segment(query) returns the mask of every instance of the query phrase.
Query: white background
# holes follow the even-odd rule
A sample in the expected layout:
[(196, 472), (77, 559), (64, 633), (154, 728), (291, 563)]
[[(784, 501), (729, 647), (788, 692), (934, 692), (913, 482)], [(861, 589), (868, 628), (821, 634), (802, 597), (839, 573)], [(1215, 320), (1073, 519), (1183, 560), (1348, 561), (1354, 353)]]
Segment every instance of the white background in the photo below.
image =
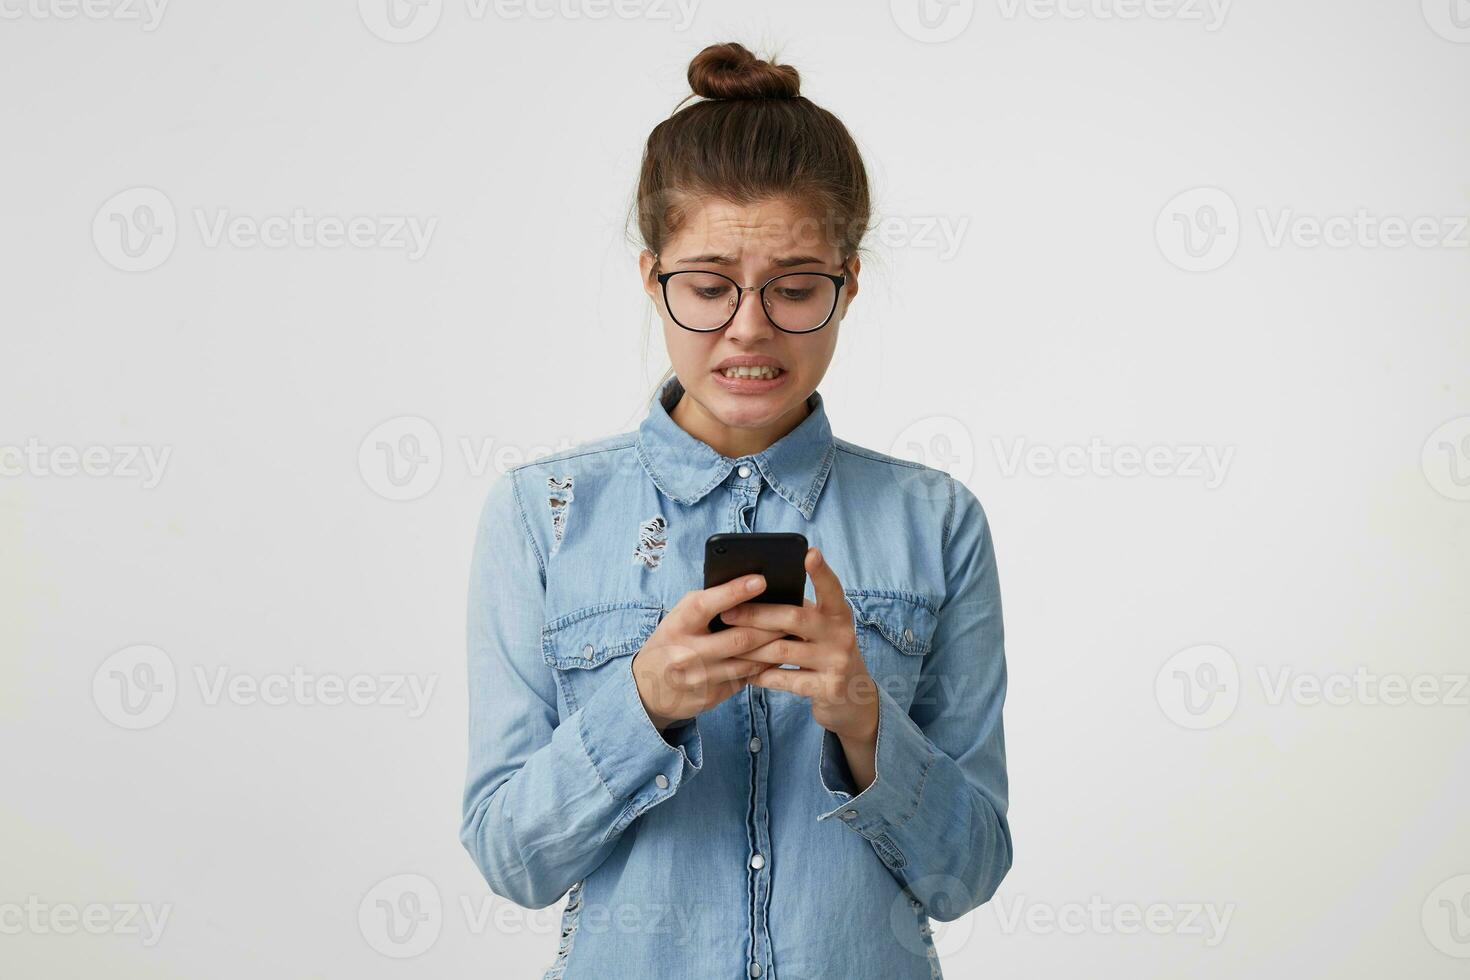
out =
[[(691, 14), (641, 0), (605, 17), (579, 5), (485, 8), (460, 0), (424, 7), (407, 43), (385, 28), (384, 3), (202, 3), (73, 10), (62, 0), (2, 0), (0, 129), (0, 520), (0, 974), (19, 977), (538, 977), (554, 956), (560, 905), (530, 914), (491, 897), (457, 840), (465, 735), (463, 623), (468, 555), (482, 495), (504, 465), (635, 426), (666, 360), (637, 278), (625, 223), (644, 137), (687, 92), (686, 63), (706, 43), (736, 39), (799, 68), (805, 94), (843, 117), (866, 153), (880, 221), (823, 395), (838, 436), (950, 469), (978, 493), (993, 525), (1004, 597), (1011, 687), (1006, 714), (1016, 866), (993, 903), (937, 932), (947, 977), (1461, 977), (1470, 962), (1470, 710), (1465, 689), (1470, 537), (1470, 235), (1455, 223), (1470, 211), (1470, 38), (1444, 2), (1240, 2), (1228, 7), (1076, 0), (1063, 9), (998, 1), (931, 6), (928, 31), (912, 5), (699, 2)], [(273, 247), (209, 236), (220, 217), (255, 226), (299, 208), (310, 221), (435, 222), (421, 257), (384, 242), (333, 248), (307, 236)], [(433, 687), (426, 705), (212, 697), (219, 678), (258, 682), (293, 673), (381, 685), (407, 675)], [(1053, 472), (1045, 453), (1075, 454), (1094, 440), (1106, 449), (1163, 447), (1163, 468), (1130, 477), (1100, 462)], [(119, 697), (140, 656), (153, 658), (160, 716), (133, 730)], [(138, 187), (166, 197), (139, 271), (127, 271), (119, 222), (140, 221)], [(395, 488), (376, 443), (402, 448), (428, 425), (418, 482)], [(427, 901), (418, 932), (386, 935), (379, 898), (402, 911), (404, 888)], [(1428, 217), (1435, 243), (1385, 248), (1375, 228)], [(1388, 704), (1354, 675), (1434, 688), (1428, 703)], [(1312, 244), (1309, 225), (1363, 210), (1344, 245)], [(112, 908), (132, 904), (169, 915), (152, 944)], [(124, 463), (130, 446), (170, 453), (157, 485)], [(1337, 704), (1274, 689), (1301, 676), (1326, 680)], [(1223, 231), (1189, 272), (1183, 228)], [(96, 446), (112, 461), (66, 477), (66, 451)], [(1195, 451), (1230, 455), (1218, 479), (1186, 460)], [(96, 934), (66, 929), (68, 910), (108, 918)], [(1124, 930), (1152, 905), (1166, 926)]]

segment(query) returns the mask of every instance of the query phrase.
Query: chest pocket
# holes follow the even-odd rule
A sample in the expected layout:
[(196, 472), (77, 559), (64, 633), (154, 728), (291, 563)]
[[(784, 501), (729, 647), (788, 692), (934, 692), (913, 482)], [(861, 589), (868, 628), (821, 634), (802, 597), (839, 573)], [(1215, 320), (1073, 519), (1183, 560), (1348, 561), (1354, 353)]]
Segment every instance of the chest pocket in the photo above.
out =
[(545, 624), (542, 630), (543, 659), (555, 672), (558, 687), (569, 713), (577, 711), (616, 670), (627, 670), (630, 666), (626, 658), (638, 652), (654, 631), (665, 611), (661, 606), (631, 601), (602, 603), (576, 610)]
[(927, 600), (915, 594), (883, 590), (879, 591), (848, 591), (845, 595), (853, 609), (857, 641), (870, 675), (906, 709), (911, 707), (919, 687), (925, 655), (930, 651), (939, 616)]

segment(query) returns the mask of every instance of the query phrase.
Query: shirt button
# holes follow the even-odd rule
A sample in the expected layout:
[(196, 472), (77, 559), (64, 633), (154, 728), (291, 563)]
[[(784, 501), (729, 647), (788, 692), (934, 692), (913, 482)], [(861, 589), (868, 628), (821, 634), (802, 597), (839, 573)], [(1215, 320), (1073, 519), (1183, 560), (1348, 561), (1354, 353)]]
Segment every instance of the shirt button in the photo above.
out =
[(844, 811), (840, 815), (841, 819), (849, 821), (855, 819), (858, 815), (857, 811), (849, 809)]
[(760, 977), (762, 970), (759, 963), (751, 963), (748, 972), (751, 977)]
[(583, 646), (583, 654), (589, 657), (595, 652), (594, 644), (588, 643)]
[(759, 853), (757, 853), (752, 856), (750, 863), (751, 867), (758, 870), (764, 867), (765, 861), (764, 857)]
[(912, 643), (914, 639), (914, 635), (912, 629), (906, 628), (903, 633), (903, 637), (906, 642)]
[(661, 773), (656, 775), (655, 780), (656, 786), (660, 789), (667, 789), (669, 785), (669, 779), (663, 774)]
[(749, 741), (749, 749), (751, 753), (758, 753), (761, 749), (762, 745), (760, 737), (752, 737)]
[(751, 470), (749, 466), (745, 465), (738, 466), (737, 474), (742, 478), (746, 478), (750, 476)]

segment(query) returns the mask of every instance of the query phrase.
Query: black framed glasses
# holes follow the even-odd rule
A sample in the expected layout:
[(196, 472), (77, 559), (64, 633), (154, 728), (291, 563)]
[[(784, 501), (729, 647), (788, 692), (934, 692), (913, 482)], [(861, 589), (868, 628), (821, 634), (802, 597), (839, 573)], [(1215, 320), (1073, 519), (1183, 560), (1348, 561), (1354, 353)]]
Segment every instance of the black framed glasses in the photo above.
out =
[(759, 292), (762, 308), (769, 322), (783, 332), (800, 334), (819, 330), (827, 324), (834, 313), (847, 276), (816, 272), (785, 273), (772, 277), (759, 287), (739, 285), (733, 278), (720, 273), (698, 270), (681, 270), (657, 274), (666, 306), (674, 322), (682, 328), (697, 332), (710, 332), (722, 329), (734, 320), (746, 292)]

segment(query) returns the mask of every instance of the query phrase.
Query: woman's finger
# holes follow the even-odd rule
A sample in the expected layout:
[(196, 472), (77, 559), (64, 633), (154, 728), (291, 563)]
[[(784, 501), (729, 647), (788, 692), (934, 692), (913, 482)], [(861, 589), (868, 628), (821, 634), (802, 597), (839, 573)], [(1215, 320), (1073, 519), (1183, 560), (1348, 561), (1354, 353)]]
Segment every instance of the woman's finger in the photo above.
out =
[(844, 611), (849, 609), (840, 580), (818, 548), (814, 547), (807, 552), (805, 567), (812, 581), (818, 609), (825, 615), (832, 615), (838, 611)]
[(789, 639), (776, 639), (756, 649), (739, 655), (738, 659), (776, 665), (791, 664), (806, 670), (819, 670), (827, 666), (826, 660), (821, 647), (811, 643)]
[(779, 632), (783, 635), (790, 634), (809, 640), (818, 638), (821, 624), (818, 616), (808, 607), (779, 603), (748, 602), (721, 613), (721, 618), (727, 623)]
[(703, 657), (712, 661), (739, 655), (762, 646), (785, 635), (783, 631), (757, 628), (752, 626), (741, 626), (706, 635), (691, 638), (690, 645)]

